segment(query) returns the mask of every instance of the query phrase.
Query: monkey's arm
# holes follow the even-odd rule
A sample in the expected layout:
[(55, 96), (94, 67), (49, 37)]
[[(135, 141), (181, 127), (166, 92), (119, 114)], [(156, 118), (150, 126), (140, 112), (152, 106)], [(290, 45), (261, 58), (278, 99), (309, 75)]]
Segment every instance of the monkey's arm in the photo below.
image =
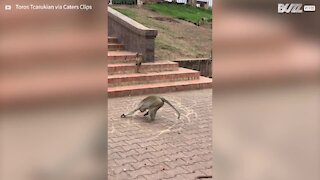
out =
[(138, 73), (140, 73), (140, 66), (137, 66), (136, 71)]
[(124, 117), (130, 116), (135, 113), (135, 112), (139, 110), (139, 108), (137, 108), (127, 114), (123, 114), (122, 113), (121, 118), (126, 118)]

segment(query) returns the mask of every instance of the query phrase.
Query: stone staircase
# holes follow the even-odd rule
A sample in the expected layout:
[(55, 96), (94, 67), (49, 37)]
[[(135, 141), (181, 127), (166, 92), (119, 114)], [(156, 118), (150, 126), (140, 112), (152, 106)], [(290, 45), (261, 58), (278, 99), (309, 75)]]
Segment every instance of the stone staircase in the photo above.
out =
[(117, 97), (138, 95), (170, 92), (177, 91), (200, 89), (212, 87), (212, 79), (203, 77), (200, 77), (200, 72), (184, 68), (180, 68), (177, 63), (169, 61), (158, 61), (151, 63), (143, 63), (140, 69), (141, 73), (136, 73), (135, 58), (136, 53), (130, 52), (124, 50), (124, 45), (119, 43), (116, 37), (108, 37), (108, 50), (109, 48), (108, 57), (108, 97)]

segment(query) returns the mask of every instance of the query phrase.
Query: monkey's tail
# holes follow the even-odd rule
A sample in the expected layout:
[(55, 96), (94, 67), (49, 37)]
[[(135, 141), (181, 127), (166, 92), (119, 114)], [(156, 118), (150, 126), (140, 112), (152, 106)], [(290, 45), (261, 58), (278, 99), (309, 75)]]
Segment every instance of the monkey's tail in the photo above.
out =
[(160, 99), (169, 105), (176, 111), (178, 115), (178, 120), (180, 117), (180, 113), (169, 101), (164, 98), (160, 97), (162, 98)]

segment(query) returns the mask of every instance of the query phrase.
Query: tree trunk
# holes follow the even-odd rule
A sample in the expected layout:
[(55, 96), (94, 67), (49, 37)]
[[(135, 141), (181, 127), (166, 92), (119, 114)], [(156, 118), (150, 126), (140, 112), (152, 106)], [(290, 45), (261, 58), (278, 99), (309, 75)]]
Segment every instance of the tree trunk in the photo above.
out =
[(187, 0), (187, 4), (194, 6), (196, 6), (197, 0)]
[(193, 1), (193, 5), (196, 6), (197, 2), (197, 0), (191, 0)]

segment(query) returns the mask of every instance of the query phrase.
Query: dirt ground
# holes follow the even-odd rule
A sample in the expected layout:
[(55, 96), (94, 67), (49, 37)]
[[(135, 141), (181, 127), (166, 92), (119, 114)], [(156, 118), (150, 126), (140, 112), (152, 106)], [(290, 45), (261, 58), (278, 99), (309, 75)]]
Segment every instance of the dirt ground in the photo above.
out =
[(171, 60), (185, 58), (197, 58), (210, 57), (211, 50), (212, 44), (212, 33), (211, 24), (206, 24), (199, 26), (197, 26), (192, 23), (181, 20), (163, 15), (159, 13), (149, 10), (143, 7), (118, 5), (113, 5), (112, 8), (121, 8), (128, 9), (136, 14), (133, 19), (149, 28), (153, 28), (158, 30), (158, 35), (156, 39), (156, 43), (155, 56), (156, 60)]

